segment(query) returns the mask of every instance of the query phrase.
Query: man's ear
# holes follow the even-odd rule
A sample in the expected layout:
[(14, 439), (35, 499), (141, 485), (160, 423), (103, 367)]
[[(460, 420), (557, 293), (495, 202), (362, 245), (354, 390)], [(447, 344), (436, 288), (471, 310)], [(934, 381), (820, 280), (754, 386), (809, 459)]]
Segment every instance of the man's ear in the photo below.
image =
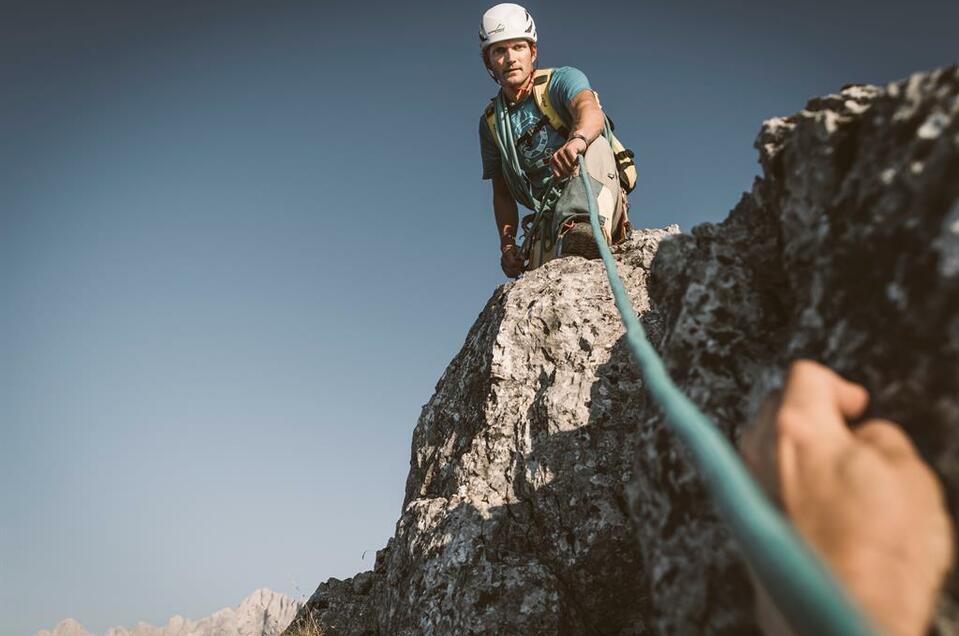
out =
[(493, 71), (489, 62), (488, 49), (482, 51), (482, 55), (483, 61), (488, 73), (495, 83), (496, 82), (499, 86), (499, 81), (496, 77)]
[(531, 62), (534, 66), (538, 58), (537, 54), (537, 44), (531, 42), (530, 45), (532, 57), (531, 58)]

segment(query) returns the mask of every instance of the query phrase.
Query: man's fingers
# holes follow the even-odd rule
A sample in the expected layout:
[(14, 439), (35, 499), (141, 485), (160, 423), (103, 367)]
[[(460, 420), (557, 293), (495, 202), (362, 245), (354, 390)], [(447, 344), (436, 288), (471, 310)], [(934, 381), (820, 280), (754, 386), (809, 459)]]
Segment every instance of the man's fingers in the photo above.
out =
[(565, 145), (552, 156), (551, 162), (553, 169), (553, 173), (555, 177), (567, 177), (572, 174), (576, 163), (576, 153), (567, 145)]
[(519, 249), (514, 246), (503, 252), (501, 259), (501, 267), (505, 275), (511, 278), (517, 277), (523, 270), (524, 260)]
[(856, 438), (874, 448), (891, 461), (917, 458), (918, 454), (911, 440), (897, 424), (888, 420), (880, 419), (871, 419), (855, 430), (853, 434)]
[(849, 435), (846, 421), (860, 417), (868, 404), (868, 393), (863, 387), (845, 380), (826, 367), (808, 360), (801, 360), (791, 364), (777, 419), (779, 434), (794, 438), (800, 442), (809, 438), (844, 437)]
[(573, 174), (576, 167), (578, 154), (575, 149), (571, 147), (569, 142), (554, 153), (550, 159), (553, 177), (562, 178), (568, 177)]
[(783, 406), (807, 409), (816, 404), (823, 403), (838, 410), (844, 418), (855, 419), (863, 413), (868, 403), (868, 394), (863, 387), (845, 380), (827, 367), (809, 360), (798, 360), (792, 364), (789, 371), (783, 398)]
[(557, 179), (563, 176), (561, 165), (559, 161), (559, 155), (554, 155), (551, 163), (553, 167), (553, 176), (557, 178)]

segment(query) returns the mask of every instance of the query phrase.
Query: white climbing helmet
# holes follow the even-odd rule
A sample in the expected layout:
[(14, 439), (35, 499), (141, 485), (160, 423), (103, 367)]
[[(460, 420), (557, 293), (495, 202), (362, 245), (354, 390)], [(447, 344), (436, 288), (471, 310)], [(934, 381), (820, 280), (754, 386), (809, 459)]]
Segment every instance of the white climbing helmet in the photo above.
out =
[(537, 43), (537, 36), (535, 24), (529, 12), (522, 6), (512, 3), (502, 3), (494, 6), (485, 12), (482, 19), (479, 35), (481, 49), (484, 53), (488, 47), (497, 42), (520, 38), (525, 39), (533, 43)]

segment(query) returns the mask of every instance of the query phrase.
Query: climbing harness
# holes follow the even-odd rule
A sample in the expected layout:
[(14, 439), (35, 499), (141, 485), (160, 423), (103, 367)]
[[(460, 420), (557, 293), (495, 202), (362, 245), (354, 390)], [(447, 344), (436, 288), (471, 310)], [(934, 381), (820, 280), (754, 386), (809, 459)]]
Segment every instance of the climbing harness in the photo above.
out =
[(618, 311), (625, 326), (628, 345), (643, 374), (648, 389), (664, 413), (672, 429), (688, 449), (720, 516), (727, 525), (745, 560), (762, 583), (791, 626), (801, 633), (819, 636), (873, 636), (878, 633), (854, 605), (826, 567), (767, 499), (745, 468), (733, 447), (717, 428), (672, 382), (663, 362), (650, 343), (629, 299), (601, 230), (595, 198), (587, 174), (584, 158), (580, 154), (578, 161), (586, 190), (591, 224)]

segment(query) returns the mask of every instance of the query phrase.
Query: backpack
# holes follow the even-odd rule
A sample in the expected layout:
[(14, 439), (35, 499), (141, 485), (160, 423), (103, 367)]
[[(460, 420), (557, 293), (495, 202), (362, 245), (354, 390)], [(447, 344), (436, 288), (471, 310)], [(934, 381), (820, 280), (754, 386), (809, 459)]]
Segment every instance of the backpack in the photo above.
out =
[[(563, 136), (568, 137), (570, 131), (550, 101), (548, 88), (554, 69), (539, 69), (534, 72), (533, 88), (532, 92), (535, 104), (548, 124)], [(612, 148), (621, 185), (627, 194), (635, 188), (637, 180), (637, 171), (633, 151), (626, 148), (613, 133), (614, 127), (610, 118), (606, 115), (606, 122), (604, 133)], [(487, 107), (485, 113), (487, 125), (502, 154), (506, 155), (496, 129), (495, 97)], [(597, 93), (593, 91), (598, 103), (600, 98)]]

